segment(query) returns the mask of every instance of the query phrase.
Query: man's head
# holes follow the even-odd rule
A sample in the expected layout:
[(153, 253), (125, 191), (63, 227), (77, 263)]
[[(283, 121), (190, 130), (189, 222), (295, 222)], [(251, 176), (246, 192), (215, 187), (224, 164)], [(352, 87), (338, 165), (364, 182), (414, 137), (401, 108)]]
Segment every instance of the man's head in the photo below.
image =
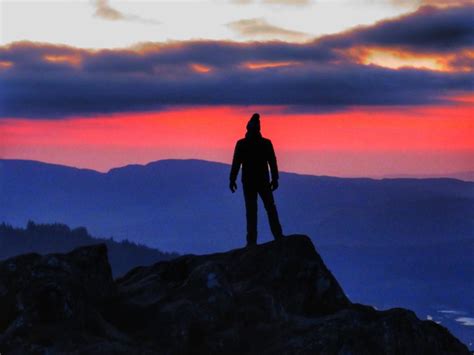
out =
[(260, 116), (258, 113), (254, 113), (248, 122), (246, 127), (248, 132), (256, 133), (260, 132)]

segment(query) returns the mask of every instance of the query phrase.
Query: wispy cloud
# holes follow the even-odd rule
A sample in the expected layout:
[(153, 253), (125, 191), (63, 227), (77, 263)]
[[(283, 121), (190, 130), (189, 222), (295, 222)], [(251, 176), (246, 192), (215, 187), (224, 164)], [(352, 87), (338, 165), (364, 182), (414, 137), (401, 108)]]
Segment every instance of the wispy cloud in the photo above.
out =
[(255, 18), (253, 19), (245, 19), (229, 23), (228, 27), (243, 37), (257, 39), (273, 39), (277, 38), (283, 40), (293, 40), (299, 41), (307, 39), (310, 37), (308, 34), (279, 27), (271, 24), (263, 18)]
[(153, 19), (145, 18), (136, 15), (130, 14), (126, 14), (114, 8), (110, 5), (109, 0), (95, 0), (94, 3), (95, 9), (96, 9), (94, 14), (96, 17), (111, 21), (120, 21), (118, 20), (138, 22), (148, 24), (159, 24), (159, 22)]
[(311, 0), (264, 0), (261, 2), (268, 4), (288, 5), (291, 6), (302, 6), (309, 5), (311, 2)]
[(112, 20), (113, 21), (118, 20), (122, 20), (126, 19), (126, 16), (121, 12), (115, 9), (110, 6), (108, 0), (96, 0), (94, 5), (96, 6), (95, 16), (108, 20)]
[(248, 5), (254, 3), (254, 0), (230, 0), (234, 3), (240, 5)]
[(468, 317), (460, 317), (455, 319), (457, 322), (465, 326), (467, 326), (474, 327), (474, 318)]
[(461, 315), (465, 314), (465, 312), (456, 310), (440, 310), (437, 312), (450, 315)]
[(261, 1), (255, 0), (232, 0), (233, 3), (243, 5), (258, 3), (260, 2), (260, 3), (272, 5), (279, 5), (298, 6), (304, 6), (308, 5), (313, 1), (309, 0), (259, 0)]
[[(425, 6), (432, 6), (444, 8), (449, 7), (453, 7), (464, 6), (472, 4), (472, 0), (389, 0), (392, 4), (400, 6), (414, 6), (418, 7)], [(372, 1), (368, 0), (366, 1)]]
[[(420, 0), (421, 5), (445, 7), (452, 7), (463, 6), (472, 4), (472, 0)], [(407, 1), (409, 0), (404, 0)]]

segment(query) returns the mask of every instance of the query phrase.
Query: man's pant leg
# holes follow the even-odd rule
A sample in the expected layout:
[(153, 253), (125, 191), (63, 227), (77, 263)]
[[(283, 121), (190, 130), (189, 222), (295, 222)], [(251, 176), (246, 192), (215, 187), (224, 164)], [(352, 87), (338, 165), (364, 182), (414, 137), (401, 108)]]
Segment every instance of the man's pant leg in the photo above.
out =
[(256, 244), (257, 238), (257, 197), (258, 192), (256, 187), (248, 184), (244, 184), (243, 187), (245, 202), (246, 211), (247, 229), (247, 244)]
[(269, 184), (265, 184), (259, 189), (259, 193), (262, 199), (265, 208), (267, 213), (270, 226), (274, 239), (278, 239), (283, 236), (282, 229), (279, 218), (276, 206), (274, 200), (273, 193)]

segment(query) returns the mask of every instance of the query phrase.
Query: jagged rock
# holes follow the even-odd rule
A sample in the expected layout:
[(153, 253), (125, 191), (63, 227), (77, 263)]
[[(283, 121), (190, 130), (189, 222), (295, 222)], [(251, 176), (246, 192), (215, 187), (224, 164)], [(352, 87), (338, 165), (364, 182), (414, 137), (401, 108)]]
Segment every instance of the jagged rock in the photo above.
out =
[(79, 248), (68, 254), (52, 254), (48, 255), (28, 254), (12, 258), (0, 263), (0, 352), (7, 354), (25, 354), (34, 353), (43, 354), (46, 349), (54, 353), (56, 349), (72, 349), (76, 346), (81, 346), (86, 342), (92, 344), (94, 338), (113, 335), (115, 331), (101, 316), (100, 311), (108, 300), (116, 294), (116, 288), (112, 276), (105, 245)]
[(191, 353), (224, 354), (264, 353), (271, 354), (469, 354), (468, 349), (443, 327), (431, 321), (420, 321), (412, 311), (400, 309), (377, 311), (371, 307), (351, 303), (306, 236), (291, 236), (281, 241), (223, 253), (202, 256), (188, 255), (146, 267), (135, 268), (114, 283), (107, 262), (105, 247), (94, 246), (80, 249), (65, 255), (27, 255), (0, 262), (0, 353), (24, 353), (131, 354), (187, 354)]

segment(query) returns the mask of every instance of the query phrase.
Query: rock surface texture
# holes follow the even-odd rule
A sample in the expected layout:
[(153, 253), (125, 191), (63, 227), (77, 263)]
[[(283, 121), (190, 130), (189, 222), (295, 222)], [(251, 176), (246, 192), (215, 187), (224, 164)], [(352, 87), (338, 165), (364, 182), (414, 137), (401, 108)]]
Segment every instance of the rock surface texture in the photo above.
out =
[(443, 327), (431, 321), (420, 321), (413, 312), (399, 308), (379, 312), (371, 307), (351, 303), (306, 236), (293, 235), (280, 242), (271, 242), (255, 247), (202, 256), (188, 255), (146, 267), (135, 268), (118, 280), (113, 280), (104, 245), (79, 248), (68, 254), (54, 254), (43, 256), (36, 254), (23, 255), (0, 262), (0, 354), (10, 354), (287, 354), (470, 354), (467, 348)]

